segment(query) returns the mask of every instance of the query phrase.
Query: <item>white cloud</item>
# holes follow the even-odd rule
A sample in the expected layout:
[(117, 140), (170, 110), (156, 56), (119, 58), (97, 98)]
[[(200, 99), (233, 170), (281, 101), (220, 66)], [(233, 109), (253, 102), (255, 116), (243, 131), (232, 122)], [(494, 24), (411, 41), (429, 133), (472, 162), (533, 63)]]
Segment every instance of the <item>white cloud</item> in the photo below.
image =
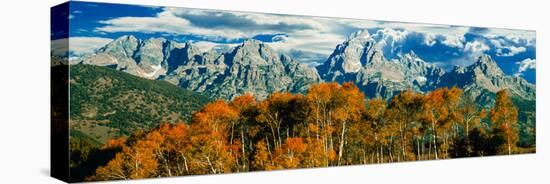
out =
[[(342, 35), (333, 33), (331, 26), (334, 24), (327, 23), (332, 19), (311, 17), (289, 16), (285, 16), (266, 14), (235, 12), (220, 12), (194, 9), (176, 8), (164, 8), (162, 12), (153, 17), (121, 17), (108, 20), (99, 21), (106, 26), (96, 28), (97, 33), (106, 32), (110, 33), (119, 32), (169, 33), (176, 35), (180, 35), (191, 34), (212, 41), (222, 41), (222, 39), (232, 40), (236, 39), (249, 38), (259, 34), (278, 34), (282, 32), (276, 29), (277, 25), (302, 26), (309, 27), (307, 29), (284, 32), (287, 36), (277, 36), (272, 39), (281, 39), (274, 43), (269, 43), (278, 50), (288, 51), (292, 48), (299, 48), (300, 50), (328, 55), (334, 49), (335, 45), (341, 42), (345, 39)], [(252, 29), (245, 26), (217, 28), (206, 28), (195, 25), (189, 20), (181, 15), (187, 15), (212, 16), (221, 18), (229, 13), (239, 18), (268, 28), (261, 30)], [(210, 49), (216, 45), (212, 42), (200, 42), (199, 44), (206, 49)]]
[(333, 21), (330, 19), (319, 17), (315, 17), (293, 16), (285, 16), (270, 14), (252, 13), (236, 12), (232, 12), (234, 15), (241, 16), (245, 18), (258, 24), (275, 25), (285, 24), (290, 25), (306, 25), (314, 30), (323, 31), (329, 31), (330, 27), (325, 24), (325, 21)]
[(303, 51), (310, 52), (319, 53), (325, 55), (329, 55), (334, 49), (336, 45), (344, 41), (345, 37), (341, 35), (330, 33), (326, 33), (310, 30), (306, 30), (297, 32), (290, 34), (286, 40), (282, 42), (277, 42), (267, 43), (275, 49), (287, 52), (293, 49), (298, 49)]
[(518, 47), (508, 44), (507, 41), (501, 38), (497, 38), (499, 39), (491, 39), (490, 42), (496, 49), (496, 55), (499, 56), (513, 56), (515, 55), (526, 51), (526, 48), (521, 46)]
[(466, 52), (472, 55), (472, 56), (476, 57), (482, 54), (486, 51), (490, 49), (485, 43), (481, 41), (476, 40), (472, 42), (467, 42), (465, 46), (464, 47), (464, 52)]
[(525, 30), (505, 29), (488, 29), (485, 33), (481, 34), (489, 38), (505, 37), (517, 43), (520, 43), (521, 41), (532, 42), (536, 39), (536, 32), (534, 31)]
[(110, 32), (143, 32), (147, 33), (160, 32), (173, 33), (178, 30), (182, 30), (186, 28), (190, 23), (190, 22), (184, 19), (179, 18), (169, 14), (164, 13), (160, 13), (155, 17), (121, 17), (108, 20), (103, 20), (98, 23), (106, 24), (106, 26), (96, 28), (97, 31)]
[(442, 44), (446, 45), (450, 47), (457, 48), (463, 48), (464, 46), (465, 39), (464, 36), (459, 36), (455, 37), (445, 37), (445, 40), (442, 41)]
[(204, 52), (207, 51), (208, 51), (215, 47), (219, 45), (219, 43), (212, 42), (206, 41), (197, 41), (199, 42), (194, 42), (193, 45), (197, 46), (200, 50)]
[(406, 30), (409, 32), (415, 32), (425, 34), (427, 39), (425, 40), (424, 44), (430, 46), (436, 43), (435, 42), (434, 37), (441, 37), (446, 38), (441, 43), (446, 45), (450, 47), (459, 48), (463, 48), (465, 40), (464, 34), (468, 32), (469, 28), (468, 27), (443, 25), (425, 24), (412, 23), (394, 22), (375, 21), (369, 20), (356, 20), (344, 19), (339, 22), (350, 25), (361, 29), (368, 28), (379, 28), (402, 29)]
[(462, 50), (462, 57), (450, 60), (450, 65), (453, 66), (453, 65), (460, 66), (467, 66), (473, 63), (480, 56), (490, 49), (490, 47), (484, 42), (480, 40), (475, 40), (471, 42), (467, 42)]
[(107, 25), (105, 26), (96, 28), (96, 31), (101, 32), (106, 32), (110, 33), (117, 32), (132, 32), (155, 33), (186, 34), (194, 34), (212, 39), (219, 39), (219, 37), (224, 37), (234, 39), (236, 39), (248, 36), (248, 35), (237, 30), (223, 29), (208, 29), (197, 27), (192, 25), (191, 22), (185, 19), (174, 15), (173, 12), (165, 10), (165, 11), (159, 13), (154, 17), (121, 17), (98, 22)]
[(519, 76), (523, 75), (524, 72), (531, 69), (533, 70), (536, 69), (536, 60), (534, 59), (528, 58), (521, 61), (517, 61), (515, 64), (519, 66), (518, 68), (518, 72), (513, 75)]
[(284, 35), (277, 35), (273, 37), (272, 37), (271, 41), (274, 42), (286, 42), (288, 40), (288, 36)]
[(79, 56), (92, 53), (97, 49), (101, 48), (103, 46), (112, 41), (113, 40), (108, 38), (94, 37), (72, 37), (68, 39), (66, 38), (61, 39), (53, 40), (51, 42), (52, 55), (66, 56), (67, 49), (74, 55)]
[(435, 35), (431, 33), (427, 33), (426, 35), (425, 33), (425, 38), (423, 44), (427, 46), (432, 46), (436, 43), (435, 36)]
[[(378, 40), (381, 47), (388, 46), (394, 48), (396, 44), (401, 44), (400, 42), (404, 41), (409, 33), (407, 30), (397, 30), (389, 28), (383, 28), (385, 29), (376, 30), (378, 31), (370, 36), (376, 40)], [(431, 41), (427, 41), (425, 42), (429, 42)]]
[(196, 15), (205, 16), (207, 15), (222, 18), (226, 15), (230, 14), (244, 20), (252, 22), (256, 24), (276, 26), (279, 25), (304, 25), (318, 31), (328, 31), (327, 26), (321, 22), (322, 18), (303, 17), (295, 16), (285, 16), (266, 14), (234, 12), (220, 12), (205, 10), (178, 8), (164, 8), (163, 11), (152, 17), (120, 17), (99, 22), (106, 25), (95, 30), (101, 32), (133, 32), (156, 33), (170, 33), (182, 35), (185, 34), (191, 34), (206, 38), (213, 40), (221, 37), (231, 39), (236, 39), (249, 38), (258, 34), (272, 34), (281, 33), (275, 29), (261, 30), (251, 29), (245, 26), (235, 27), (225, 27), (222, 29), (201, 27), (193, 24), (190, 20), (186, 19), (183, 15)]
[(196, 41), (198, 42), (193, 42), (193, 45), (197, 46), (202, 52), (206, 52), (212, 50), (228, 51), (229, 50), (234, 47), (238, 45), (239, 44), (233, 44), (219, 43), (207, 41)]
[[(525, 30), (503, 29), (489, 29), (480, 35), (484, 36), (489, 39), (496, 40), (503, 43), (504, 43), (503, 37), (504, 38), (509, 42), (513, 42), (514, 44), (521, 45), (525, 47), (535, 47), (536, 45), (536, 33), (535, 31)], [(516, 55), (510, 53), (511, 56)], [(519, 51), (521, 50), (517, 50), (515, 51)], [(523, 48), (518, 48), (521, 49)]]
[[(380, 46), (394, 49), (402, 46), (404, 40), (412, 33), (420, 33), (424, 39), (422, 43), (427, 46), (432, 46), (437, 43), (462, 50), (468, 59), (479, 55), (491, 49), (487, 44), (493, 44), (480, 41), (466, 42), (464, 35), (469, 32), (470, 27), (457, 26), (378, 21), (351, 19), (340, 19), (300, 16), (283, 15), (222, 11), (179, 8), (172, 8), (166, 7), (158, 14), (148, 17), (121, 17), (100, 21), (104, 25), (95, 29), (97, 33), (101, 34), (119, 32), (135, 32), (168, 34), (174, 36), (191, 34), (208, 41), (194, 42), (204, 50), (226, 46), (228, 45), (215, 42), (233, 41), (237, 39), (250, 38), (259, 34), (277, 34), (284, 33), (285, 35), (276, 36), (272, 38), (273, 43), (268, 43), (278, 51), (288, 52), (293, 49), (315, 54), (328, 55), (333, 51), (336, 45), (343, 42), (347, 36), (343, 32), (349, 33), (349, 30), (358, 29), (368, 29), (379, 28), (372, 36), (380, 36)], [(499, 35), (503, 35), (518, 42), (534, 44), (534, 32), (518, 30), (494, 29), (489, 29), (484, 34), (495, 38)], [(514, 55), (526, 51), (525, 47), (505, 45), (495, 52), (500, 56)], [(204, 22), (199, 22), (201, 18), (209, 19)], [(235, 22), (241, 23), (245, 26), (237, 26)], [(207, 25), (210, 20), (214, 26)], [(219, 25), (220, 21), (224, 23), (228, 25)], [(300, 26), (305, 27), (300, 30)]]
[(526, 51), (526, 48), (524, 47), (519, 47), (511, 46), (509, 47), (504, 47), (509, 50), (507, 51), (509, 52), (504, 52), (502, 48), (498, 48), (497, 51), (496, 55), (499, 56), (513, 56), (515, 55)]

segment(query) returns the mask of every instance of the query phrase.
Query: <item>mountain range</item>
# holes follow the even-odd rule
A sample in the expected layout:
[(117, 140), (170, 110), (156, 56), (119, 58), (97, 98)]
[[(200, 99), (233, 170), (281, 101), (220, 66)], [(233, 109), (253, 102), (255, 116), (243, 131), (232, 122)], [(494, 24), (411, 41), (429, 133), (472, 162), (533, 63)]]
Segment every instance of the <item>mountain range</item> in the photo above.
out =
[(131, 36), (123, 36), (102, 47), (93, 54), (84, 56), (72, 62), (76, 63), (106, 66), (148, 79), (164, 80), (189, 90), (202, 93), (211, 98), (230, 99), (249, 92), (261, 100), (273, 92), (286, 91), (294, 93), (305, 93), (311, 84), (322, 82), (353, 82), (369, 97), (381, 97), (387, 99), (400, 92), (409, 89), (424, 93), (440, 87), (451, 87), (456, 86), (464, 89), (466, 94), (482, 106), (491, 106), (494, 102), (492, 97), (499, 89), (508, 89), (514, 98), (525, 101), (535, 101), (535, 86), (518, 76), (506, 75), (489, 55), (481, 55), (472, 65), (464, 67), (455, 66), (452, 70), (447, 71), (423, 59), (412, 51), (392, 60), (385, 58), (379, 43), (369, 35), (368, 31), (360, 31), (351, 35), (343, 42), (337, 45), (331, 55), (321, 65), (314, 67), (303, 64), (287, 55), (276, 51), (268, 45), (257, 40), (249, 39), (230, 50), (222, 52), (215, 50), (203, 51), (191, 42), (181, 43), (160, 38), (141, 40)]

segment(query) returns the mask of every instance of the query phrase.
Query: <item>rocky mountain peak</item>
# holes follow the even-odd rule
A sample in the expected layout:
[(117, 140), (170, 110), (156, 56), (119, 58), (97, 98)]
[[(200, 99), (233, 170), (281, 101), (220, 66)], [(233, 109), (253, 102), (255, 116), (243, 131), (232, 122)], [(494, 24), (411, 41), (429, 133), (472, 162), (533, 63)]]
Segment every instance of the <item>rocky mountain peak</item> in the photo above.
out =
[(403, 65), (410, 69), (414, 68), (423, 69), (431, 69), (437, 72), (444, 72), (444, 70), (438, 67), (431, 63), (427, 62), (419, 56), (412, 50), (411, 51), (403, 55), (400, 60)]
[(371, 38), (367, 30), (360, 30), (349, 36), (347, 40), (340, 44), (338, 44), (333, 52), (325, 62), (317, 67), (317, 69), (324, 80), (333, 81), (345, 81), (354, 80), (354, 76), (362, 69), (366, 67), (371, 67), (378, 64), (383, 63), (385, 59), (382, 52), (377, 45), (374, 39)]
[(140, 40), (139, 40), (135, 37), (131, 35), (126, 35), (118, 38), (99, 49), (99, 52), (106, 52), (116, 54), (122, 54), (122, 56), (129, 57), (133, 56), (134, 52), (140, 44)]
[(118, 38), (107, 44), (104, 48), (110, 48), (118, 46), (129, 45), (138, 45), (140, 41), (140, 40), (135, 37), (131, 35), (125, 35)]
[(368, 30), (364, 29), (362, 30), (360, 30), (353, 33), (349, 36), (348, 36), (347, 40), (350, 41), (348, 40), (361, 39), (366, 39), (370, 38), (370, 34), (369, 34)]
[(504, 73), (493, 59), (488, 55), (484, 54), (484, 55), (479, 56), (475, 63), (469, 66), (470, 69), (473, 70), (478, 73), (482, 73), (482, 74), (490, 77), (491, 76), (502, 76), (505, 74)]
[[(259, 53), (262, 48), (265, 50), (265, 44), (258, 40), (252, 39), (246, 39), (243, 43), (235, 48), (235, 52), (242, 52), (255, 53)], [(275, 52), (274, 50), (273, 52)]]
[(131, 35), (125, 35), (123, 36), (122, 36), (114, 40), (115, 43), (128, 42), (137, 42), (139, 41), (135, 36)]
[(258, 47), (263, 44), (261, 41), (254, 39), (247, 39), (240, 45), (243, 47)]
[(410, 50), (409, 52), (405, 54), (406, 57), (415, 58), (419, 58), (413, 50)]
[(260, 41), (252, 39), (246, 39), (242, 44), (238, 46), (230, 53), (226, 54), (226, 58), (230, 58), (232, 60), (229, 60), (230, 64), (249, 65), (255, 65), (253, 66), (262, 65), (280, 65), (281, 61), (280, 59), (281, 55), (269, 46), (265, 44)]
[(489, 55), (481, 55), (471, 66), (457, 67), (447, 72), (433, 64), (424, 60), (413, 51), (406, 53), (391, 61), (384, 56), (379, 44), (372, 38), (368, 31), (362, 30), (349, 36), (348, 39), (337, 45), (333, 52), (325, 62), (315, 68), (310, 68), (289, 56), (275, 51), (269, 44), (265, 44), (258, 40), (248, 39), (239, 45), (223, 52), (204, 52), (191, 42), (183, 44), (161, 38), (140, 40), (130, 35), (120, 37), (105, 46), (96, 53), (83, 57), (80, 63), (107, 66), (138, 76), (151, 79), (166, 80), (184, 88), (205, 94), (213, 98), (231, 99), (236, 96), (246, 93), (253, 93), (259, 98), (265, 98), (271, 93), (280, 91), (299, 92), (305, 92), (311, 84), (324, 80), (328, 82), (353, 82), (369, 97), (378, 96), (389, 98), (401, 91), (411, 89), (421, 92), (426, 92), (436, 88), (457, 86), (466, 90), (473, 97), (477, 97), (488, 92), (492, 93), (504, 88), (509, 89), (514, 94), (530, 99), (534, 99), (534, 86), (521, 79), (505, 75), (495, 61)]
[[(218, 53), (220, 54), (214, 57), (215, 52), (203, 53), (199, 55), (195, 55), (191, 58), (183, 57), (175, 57), (185, 62), (168, 74), (165, 79), (181, 87), (206, 94), (213, 98), (231, 99), (242, 94), (249, 93), (254, 95), (260, 99), (266, 98), (270, 93), (284, 91), (296, 93), (301, 93), (306, 92), (310, 85), (320, 81), (319, 76), (315, 70), (306, 66), (286, 55), (278, 53), (274, 49), (258, 40), (248, 39), (228, 52)], [(187, 51), (192, 51), (194, 47), (192, 44), (187, 44), (182, 50)]]

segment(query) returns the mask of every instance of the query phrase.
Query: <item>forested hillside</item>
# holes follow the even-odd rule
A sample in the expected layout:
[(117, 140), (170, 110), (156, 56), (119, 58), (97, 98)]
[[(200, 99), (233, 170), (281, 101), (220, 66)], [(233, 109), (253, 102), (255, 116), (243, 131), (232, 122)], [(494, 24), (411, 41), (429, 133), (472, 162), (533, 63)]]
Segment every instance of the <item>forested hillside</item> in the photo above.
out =
[(163, 124), (147, 132), (140, 131), (127, 138), (122, 138), (109, 141), (102, 149), (121, 150), (106, 164), (98, 168), (93, 176), (86, 178), (92, 180), (129, 179), (150, 177), (224, 173), (295, 168), (304, 168), (441, 159), (461, 157), (500, 155), (534, 152), (534, 145), (519, 145), (518, 110), (505, 90), (499, 91), (495, 97), (495, 105), (488, 109), (481, 109), (462, 95), (462, 90), (458, 88), (440, 88), (426, 94), (422, 94), (411, 91), (402, 92), (388, 101), (380, 99), (366, 99), (358, 88), (351, 83), (322, 83), (312, 86), (306, 95), (285, 93), (274, 93), (264, 100), (258, 101), (251, 95), (240, 96), (228, 102), (222, 100), (211, 102), (194, 114), (189, 124)]
[(119, 135), (129, 135), (136, 130), (149, 129), (157, 126), (159, 122), (173, 123), (186, 121), (190, 119), (192, 113), (197, 110), (209, 101), (208, 98), (194, 92), (182, 89), (167, 82), (161, 81), (149, 80), (135, 76), (109, 68), (89, 65), (71, 65), (70, 70), (70, 107), (71, 129), (75, 129), (87, 134), (100, 142), (104, 142), (108, 135), (118, 136)]

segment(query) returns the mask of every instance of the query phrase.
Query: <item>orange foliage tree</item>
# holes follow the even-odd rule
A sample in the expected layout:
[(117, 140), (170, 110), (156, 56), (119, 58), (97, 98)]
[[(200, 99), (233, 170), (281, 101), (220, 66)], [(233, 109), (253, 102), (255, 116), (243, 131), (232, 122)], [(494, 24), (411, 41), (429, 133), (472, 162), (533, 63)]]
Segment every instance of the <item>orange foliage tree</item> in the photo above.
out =
[(491, 116), (491, 120), (494, 124), (493, 123), (493, 128), (498, 130), (504, 139), (505, 143), (505, 148), (500, 150), (506, 150), (502, 151), (510, 155), (515, 147), (518, 140), (518, 120), (517, 122), (518, 115), (518, 111), (510, 99), (506, 90), (502, 90), (497, 92), (495, 104), (493, 108), (490, 112)]
[[(137, 178), (237, 172), (294, 168), (324, 167), (329, 166), (446, 158), (450, 156), (460, 156), (460, 140), (466, 140), (466, 157), (473, 153), (491, 153), (491, 150), (483, 150), (488, 144), (470, 144), (469, 137), (486, 142), (492, 142), (487, 137), (503, 137), (506, 141), (503, 149), (510, 155), (517, 142), (517, 110), (505, 91), (498, 92), (495, 105), (490, 114), (493, 125), (491, 129), (483, 127), (480, 122), (485, 118), (484, 110), (462, 99), (462, 90), (455, 87), (437, 89), (426, 94), (421, 94), (408, 90), (394, 96), (389, 102), (382, 98), (367, 99), (359, 89), (351, 83), (322, 83), (311, 86), (306, 95), (279, 92), (272, 94), (266, 99), (258, 101), (253, 95), (247, 94), (235, 98), (228, 102), (221, 100), (213, 101), (194, 113), (190, 123), (162, 124), (149, 131), (137, 131), (132, 137), (109, 140), (102, 149), (113, 149), (120, 150), (107, 164), (96, 169), (95, 175), (87, 179), (94, 180), (131, 179)], [(477, 135), (469, 136), (474, 129)], [(452, 147), (454, 154), (448, 154)], [(479, 132), (487, 132), (480, 136)]]

